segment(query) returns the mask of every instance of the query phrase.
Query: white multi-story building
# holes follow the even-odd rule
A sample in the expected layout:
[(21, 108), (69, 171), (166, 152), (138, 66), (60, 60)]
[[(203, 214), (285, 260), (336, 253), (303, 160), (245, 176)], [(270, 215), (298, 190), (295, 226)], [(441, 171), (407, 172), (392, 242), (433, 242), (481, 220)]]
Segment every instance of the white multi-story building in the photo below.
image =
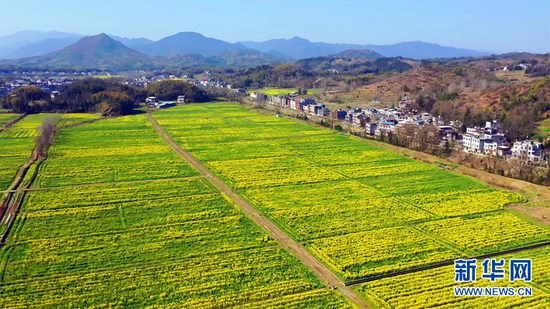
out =
[(498, 133), (500, 129), (500, 123), (496, 120), (486, 122), (486, 126), (484, 128), (478, 127), (473, 127), (467, 128), (466, 133), (463, 138), (463, 143), (464, 151), (473, 153), (477, 153), (491, 155), (504, 155), (507, 153), (506, 140), (506, 134)]
[(499, 133), (492, 134), (482, 133), (467, 133), (463, 138), (463, 142), (464, 150), (468, 152), (484, 154), (492, 155), (496, 155), (498, 154), (497, 150), (502, 146), (506, 146), (506, 135)]
[(540, 162), (544, 160), (544, 151), (542, 143), (529, 140), (522, 141), (515, 141), (512, 147), (511, 152), (512, 157), (518, 158), (522, 160), (526, 160), (532, 162)]

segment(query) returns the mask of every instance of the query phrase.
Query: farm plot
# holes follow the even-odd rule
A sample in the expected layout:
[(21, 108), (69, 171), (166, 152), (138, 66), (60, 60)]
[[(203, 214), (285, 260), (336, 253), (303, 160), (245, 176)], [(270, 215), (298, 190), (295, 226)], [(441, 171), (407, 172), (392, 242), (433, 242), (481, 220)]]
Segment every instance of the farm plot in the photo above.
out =
[(289, 308), (302, 306), (309, 303), (336, 308), (349, 306), (332, 290), (324, 289), (320, 281), (292, 256), (276, 246), (275, 242), (201, 177), (193, 178), (51, 189), (29, 193), (6, 246), (1, 249), (0, 307), (8, 307), (15, 303), (20, 305), (53, 308), (70, 304), (74, 307), (103, 306), (122, 306), (132, 308), (155, 306), (162, 308), (217, 308), (249, 304), (280, 304)]
[[(515, 242), (499, 237), (503, 229), (498, 224), (508, 221), (502, 212), (509, 204), (522, 200), (518, 195), (489, 187), (476, 180), (431, 166), (376, 147), (363, 140), (302, 124), (291, 120), (249, 112), (244, 107), (229, 103), (192, 105), (152, 114), (172, 137), (222, 179), (295, 239), (303, 242), (305, 246), (343, 278), (357, 278), (427, 265), (466, 255), (474, 249), (482, 252), (499, 250), (536, 242), (550, 240), (548, 230), (529, 223), (518, 217), (515, 222), (526, 236)], [(491, 237), (491, 248), (479, 248), (475, 239), (453, 240), (448, 234), (470, 232), (482, 225), (484, 217), (497, 221), (492, 228), (483, 229), (485, 237)], [(478, 223), (464, 226), (460, 231), (444, 225), (437, 229), (428, 226), (453, 219)], [(277, 138), (273, 132), (285, 132), (285, 138)], [(410, 242), (404, 245), (402, 237), (408, 237)], [(379, 249), (378, 238), (385, 240)], [(198, 119), (198, 124), (193, 124), (192, 119)], [(308, 134), (313, 130), (320, 134)]]
[(263, 93), (269, 96), (287, 95), (298, 91), (298, 89), (294, 88), (262, 88), (260, 89), (251, 90), (247, 91), (250, 93), (255, 92)]
[(418, 225), (419, 229), (437, 235), (443, 239), (476, 254), (476, 255), (509, 249), (544, 241), (550, 239), (550, 230), (535, 225), (526, 221), (511, 213), (499, 213), (497, 214), (471, 218), (456, 218), (434, 221)]
[(75, 124), (96, 119), (99, 119), (101, 116), (97, 114), (83, 113), (68, 113), (62, 115), (61, 118), (57, 124), (58, 127), (61, 127)]
[(197, 175), (195, 171), (182, 159), (175, 154), (170, 147), (164, 144), (162, 140), (150, 126), (143, 115), (138, 115), (104, 120), (82, 126), (59, 130), (54, 144), (51, 148), (49, 158), (40, 168), (36, 184), (37, 187), (51, 187), (84, 184), (181, 177)]
[[(398, 309), (413, 308), (511, 308), (548, 308), (550, 304), (550, 271), (547, 267), (550, 263), (550, 248), (545, 247), (538, 249), (530, 250), (503, 256), (496, 257), (496, 259), (504, 259), (507, 264), (510, 258), (530, 258), (533, 262), (533, 281), (528, 283), (521, 281), (509, 282), (508, 271), (505, 272), (505, 278), (492, 283), (487, 279), (481, 279), (482, 270), (478, 259), (477, 281), (468, 283), (458, 283), (454, 281), (455, 277), (453, 265), (400, 276), (378, 280), (360, 285), (357, 290), (379, 308), (394, 308)], [(533, 295), (529, 297), (455, 297), (453, 287), (496, 287), (533, 287)]]
[(0, 113), (0, 127), (4, 125), (10, 121), (15, 119), (20, 115), (16, 114), (8, 114)]
[(335, 237), (313, 240), (307, 244), (308, 248), (318, 256), (328, 265), (332, 267), (345, 280), (349, 280), (367, 277), (416, 267), (452, 259), (460, 255), (460, 254), (430, 237), (417, 232), (407, 227), (398, 227), (344, 235)]
[(34, 140), (39, 134), (38, 128), (50, 114), (35, 114), (29, 115), (19, 121), (9, 128), (0, 133), (0, 190), (5, 190), (12, 182), (19, 168), (28, 161), (32, 154), (34, 147)]
[[(264, 189), (247, 190), (245, 196), (260, 209), (297, 239), (302, 241), (312, 239), (341, 235), (354, 232), (402, 225), (426, 221), (434, 217), (430, 213), (403, 203), (393, 197), (385, 197), (377, 191), (351, 180), (340, 180), (342, 181), (322, 182), (298, 185), (289, 185)], [(334, 205), (334, 207), (327, 207), (327, 205)]]

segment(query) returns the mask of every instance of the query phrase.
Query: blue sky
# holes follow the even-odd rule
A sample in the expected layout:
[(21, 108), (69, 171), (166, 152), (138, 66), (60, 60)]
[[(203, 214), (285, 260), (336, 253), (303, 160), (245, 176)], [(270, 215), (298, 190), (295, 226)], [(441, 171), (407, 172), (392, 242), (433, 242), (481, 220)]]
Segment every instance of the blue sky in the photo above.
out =
[(145, 37), (155, 40), (182, 31), (195, 31), (207, 36), (232, 42), (249, 40), (256, 41), (297, 36), (311, 40), (332, 43), (385, 44), (418, 40), (445, 45), (499, 53), (513, 51), (550, 52), (550, 0), (465, 0), (461, 1), (445, 0), (294, 0), (71, 0), (0, 0), (0, 36), (23, 30), (53, 30), (93, 35), (103, 32), (126, 37)]

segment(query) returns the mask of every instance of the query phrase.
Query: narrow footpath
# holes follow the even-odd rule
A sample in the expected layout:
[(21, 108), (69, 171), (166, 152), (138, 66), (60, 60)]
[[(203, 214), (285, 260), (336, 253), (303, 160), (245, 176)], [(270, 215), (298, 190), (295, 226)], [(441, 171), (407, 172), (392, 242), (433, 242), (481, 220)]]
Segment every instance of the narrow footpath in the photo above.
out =
[(354, 290), (348, 286), (327, 267), (320, 262), (299, 243), (292, 239), (283, 231), (273, 223), (264, 217), (263, 215), (218, 178), (195, 158), (176, 144), (152, 116), (149, 112), (147, 116), (155, 129), (168, 145), (169, 145), (181, 156), (195, 168), (209, 181), (219, 190), (231, 199), (234, 203), (238, 205), (245, 214), (248, 217), (261, 227), (284, 248), (288, 250), (301, 261), (304, 265), (310, 269), (329, 286), (333, 287), (345, 298), (360, 308), (370, 308), (366, 301)]

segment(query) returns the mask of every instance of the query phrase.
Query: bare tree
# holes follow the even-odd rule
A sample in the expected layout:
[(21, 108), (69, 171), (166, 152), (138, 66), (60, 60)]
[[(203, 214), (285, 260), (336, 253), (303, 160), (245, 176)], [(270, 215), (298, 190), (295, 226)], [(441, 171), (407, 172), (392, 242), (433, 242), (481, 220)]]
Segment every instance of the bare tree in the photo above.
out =
[(266, 96), (262, 93), (258, 93), (256, 98), (254, 106), (257, 108), (265, 108), (266, 104)]
[(324, 79), (320, 81), (319, 86), (319, 93), (324, 94), (327, 89), (327, 83), (326, 79)]
[(35, 153), (39, 156), (44, 157), (48, 148), (52, 144), (53, 140), (52, 141), (55, 129), (55, 126), (58, 120), (58, 118), (51, 117), (47, 117), (43, 122), (40, 128), (41, 134), (36, 138), (36, 143)]

